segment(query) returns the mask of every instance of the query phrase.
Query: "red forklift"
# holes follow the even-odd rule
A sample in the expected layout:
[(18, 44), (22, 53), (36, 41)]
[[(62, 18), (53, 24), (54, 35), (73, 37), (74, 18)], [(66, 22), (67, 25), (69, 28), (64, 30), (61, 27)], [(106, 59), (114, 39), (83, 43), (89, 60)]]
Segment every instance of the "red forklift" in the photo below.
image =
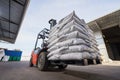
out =
[[(64, 60), (66, 61), (62, 60), (48, 60), (47, 55), (48, 54), (49, 54), (47, 46), (48, 46), (47, 40), (48, 40), (49, 31), (51, 30), (45, 28), (40, 32), (39, 33), (37, 36), (36, 42), (35, 44), (35, 48), (33, 49), (29, 63), (30, 68), (31, 67), (36, 66), (40, 71), (44, 71), (48, 69), (48, 67), (53, 67), (58, 66), (59, 69), (64, 69), (66, 68), (68, 64), (75, 64), (79, 65), (77, 64), (81, 65), (96, 64), (100, 64), (101, 62), (101, 60), (100, 59), (96, 59), (92, 60), (94, 59), (91, 59), (87, 60), (89, 59), (77, 60), (66, 60), (68, 61)], [(49, 21), (50, 27), (50, 29), (56, 25), (56, 20), (52, 19)], [(41, 43), (41, 48), (40, 46)]]

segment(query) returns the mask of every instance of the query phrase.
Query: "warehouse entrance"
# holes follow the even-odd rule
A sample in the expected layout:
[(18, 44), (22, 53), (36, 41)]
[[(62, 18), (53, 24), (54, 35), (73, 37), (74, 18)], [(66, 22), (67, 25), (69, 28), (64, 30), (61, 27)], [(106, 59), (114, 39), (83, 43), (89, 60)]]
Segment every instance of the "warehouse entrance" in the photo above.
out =
[(105, 41), (108, 53), (110, 59), (111, 58), (113, 60), (120, 60), (120, 27), (118, 26), (114, 26), (114, 27), (103, 30), (102, 32), (104, 36), (102, 37), (104, 37), (104, 41)]

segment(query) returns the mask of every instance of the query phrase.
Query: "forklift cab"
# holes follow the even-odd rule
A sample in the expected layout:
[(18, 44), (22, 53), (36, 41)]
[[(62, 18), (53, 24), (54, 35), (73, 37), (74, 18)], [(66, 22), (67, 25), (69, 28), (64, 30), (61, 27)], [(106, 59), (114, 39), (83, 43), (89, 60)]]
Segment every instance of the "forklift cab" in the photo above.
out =
[(47, 41), (46, 41), (48, 38), (49, 30), (45, 28), (40, 32), (39, 33), (37, 36), (37, 37), (36, 41), (35, 46), (32, 52), (30, 62), (31, 60), (31, 65), (29, 66), (31, 66), (35, 65), (36, 67), (38, 59), (38, 54), (39, 56), (40, 52), (47, 50)]
[[(45, 28), (40, 32), (39, 33), (37, 36), (37, 37), (34, 49), (32, 52), (30, 61), (30, 63), (31, 61), (30, 66), (37, 65), (38, 58), (38, 54), (39, 56), (40, 52), (45, 51), (47, 52), (47, 47), (48, 43), (47, 43), (49, 31), (49, 29)], [(50, 29), (55, 25), (57, 24), (55, 23), (57, 23), (55, 19), (51, 19), (50, 21), (49, 19)], [(41, 40), (43, 41), (40, 41)]]
[(31, 55), (32, 59), (32, 64), (35, 65), (36, 65), (37, 61), (37, 58), (40, 51), (41, 50), (40, 47), (37, 47), (37, 48), (33, 50)]

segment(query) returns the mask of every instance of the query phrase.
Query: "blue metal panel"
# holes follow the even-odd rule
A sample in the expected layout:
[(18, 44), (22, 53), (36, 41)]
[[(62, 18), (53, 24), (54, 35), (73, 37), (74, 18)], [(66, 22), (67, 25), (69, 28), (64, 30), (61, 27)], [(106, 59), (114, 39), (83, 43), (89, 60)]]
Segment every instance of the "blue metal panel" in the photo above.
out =
[(9, 50), (5, 50), (5, 55), (12, 56), (21, 57), (22, 53), (22, 51), (17, 51)]

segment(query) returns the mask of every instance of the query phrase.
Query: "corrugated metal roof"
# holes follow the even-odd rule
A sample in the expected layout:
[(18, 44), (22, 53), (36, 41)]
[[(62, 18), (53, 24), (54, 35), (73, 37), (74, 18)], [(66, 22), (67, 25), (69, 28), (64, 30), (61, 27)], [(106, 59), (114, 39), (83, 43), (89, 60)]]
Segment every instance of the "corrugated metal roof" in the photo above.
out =
[(29, 0), (0, 0), (0, 40), (6, 41), (11, 43), (15, 43), (15, 41), (17, 37), (21, 24), (22, 21), (24, 17), (25, 12), (29, 2)]

